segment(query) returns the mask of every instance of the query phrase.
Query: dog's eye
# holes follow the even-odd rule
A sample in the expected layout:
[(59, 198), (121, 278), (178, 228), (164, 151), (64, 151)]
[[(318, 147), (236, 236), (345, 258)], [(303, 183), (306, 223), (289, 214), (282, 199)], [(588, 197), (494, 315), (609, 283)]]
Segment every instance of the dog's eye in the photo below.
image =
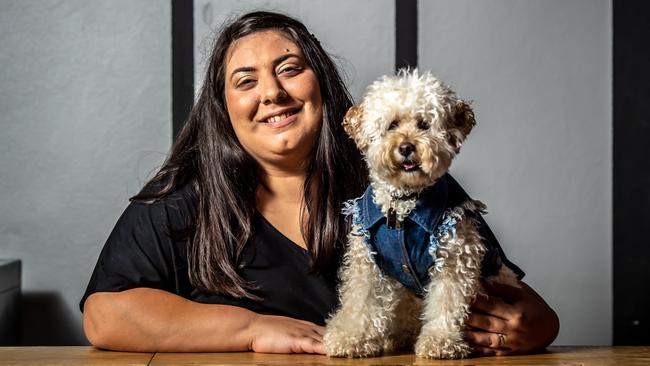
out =
[(419, 120), (417, 125), (419, 129), (424, 130), (428, 130), (430, 127), (430, 123), (424, 120)]
[(396, 129), (398, 126), (398, 122), (396, 121), (392, 121), (388, 128), (389, 131), (392, 130)]

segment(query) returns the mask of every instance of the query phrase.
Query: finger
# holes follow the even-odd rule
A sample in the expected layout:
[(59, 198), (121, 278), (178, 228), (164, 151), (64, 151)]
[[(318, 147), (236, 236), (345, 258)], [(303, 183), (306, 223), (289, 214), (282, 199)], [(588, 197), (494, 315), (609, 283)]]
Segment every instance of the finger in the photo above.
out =
[(498, 333), (494, 333), (478, 331), (468, 330), (464, 334), (466, 340), (470, 343), (474, 345), (483, 347), (496, 349), (501, 348), (507, 348), (507, 337), (503, 336), (504, 337), (500, 338)]
[(313, 331), (309, 333), (308, 336), (314, 339), (319, 342), (322, 342), (323, 340), (323, 335), (318, 333), (314, 331)]
[(324, 338), (325, 331), (323, 330), (318, 329), (314, 329), (313, 331), (313, 335), (318, 339), (322, 341), (323, 336)]
[(318, 342), (320, 343), (314, 345), (313, 351), (315, 351), (312, 353), (322, 354), (326, 354), (325, 347), (323, 343), (322, 342)]
[(312, 328), (313, 331), (321, 336), (321, 337), (324, 336), (325, 332), (325, 327), (321, 326), (314, 326), (316, 327)]
[(465, 323), (469, 326), (475, 328), (485, 331), (493, 333), (507, 333), (507, 322), (503, 319), (493, 316), (484, 314), (476, 313), (470, 313)]
[(299, 329), (312, 331), (317, 329), (321, 329), (324, 332), (325, 327), (316, 324), (311, 322), (300, 320), (295, 319), (291, 319), (292, 322), (294, 322), (294, 326), (298, 328)]
[(485, 347), (477, 346), (476, 346), (472, 348), (472, 354), (479, 356), (505, 356), (511, 353), (511, 350), (506, 348), (497, 349)]
[(478, 296), (475, 301), (472, 305), (472, 309), (483, 313), (489, 315), (495, 316), (504, 319), (510, 319), (512, 312), (512, 305), (506, 303), (499, 298), (491, 296)]
[(299, 351), (293, 353), (319, 353), (324, 354), (324, 348), (323, 343), (313, 338), (305, 337), (306, 338), (301, 338), (298, 342)]

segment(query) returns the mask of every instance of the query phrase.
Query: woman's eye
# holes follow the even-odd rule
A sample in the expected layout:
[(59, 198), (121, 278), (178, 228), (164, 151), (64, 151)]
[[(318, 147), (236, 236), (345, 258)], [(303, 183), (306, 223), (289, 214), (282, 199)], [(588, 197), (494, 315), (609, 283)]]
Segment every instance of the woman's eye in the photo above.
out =
[(428, 130), (430, 127), (430, 123), (424, 120), (419, 120), (418, 123), (418, 128), (422, 130)]
[(241, 79), (236, 85), (237, 88), (243, 88), (251, 86), (255, 81), (256, 80), (249, 78), (245, 78), (247, 79)]
[(288, 66), (283, 68), (277, 73), (279, 74), (283, 74), (294, 75), (298, 73), (298, 72), (302, 70), (303, 69), (297, 66)]
[(398, 126), (398, 122), (396, 121), (392, 121), (388, 128), (389, 131), (392, 130), (396, 129)]

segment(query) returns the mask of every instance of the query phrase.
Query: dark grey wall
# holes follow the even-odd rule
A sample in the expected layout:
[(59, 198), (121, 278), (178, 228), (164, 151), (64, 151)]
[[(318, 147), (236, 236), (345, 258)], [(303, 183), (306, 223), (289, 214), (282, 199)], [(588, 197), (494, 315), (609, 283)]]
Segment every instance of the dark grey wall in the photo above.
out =
[[(650, 205), (650, 157), (650, 72), (650, 48), (638, 46), (646, 43), (650, 34), (650, 2), (614, 2), (614, 126), (613, 133), (614, 185), (613, 190), (614, 200), (613, 245), (614, 267), (614, 345), (650, 345), (650, 294), (647, 290), (650, 279), (650, 248), (647, 244), (650, 233), (650, 216), (647, 209)], [(646, 290), (639, 291), (638, 284), (642, 284)]]

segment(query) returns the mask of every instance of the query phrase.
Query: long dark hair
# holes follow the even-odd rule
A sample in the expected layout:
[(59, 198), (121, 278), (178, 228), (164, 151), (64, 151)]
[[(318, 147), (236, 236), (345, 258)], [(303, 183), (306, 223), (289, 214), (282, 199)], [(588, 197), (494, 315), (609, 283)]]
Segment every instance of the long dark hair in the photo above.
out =
[(260, 181), (257, 163), (242, 147), (235, 134), (230, 121), (224, 95), (225, 69), (225, 57), (231, 44), (236, 40), (259, 31), (274, 30), (281, 32), (301, 48), (306, 59), (318, 78), (323, 104), (322, 128), (314, 152), (309, 162), (304, 187), (305, 208), (309, 214), (304, 235), (312, 260), (312, 273), (328, 272), (335, 264), (348, 227), (340, 214), (341, 202), (361, 194), (366, 182), (366, 173), (361, 157), (355, 145), (345, 134), (341, 124), (345, 113), (351, 105), (351, 99), (335, 65), (318, 41), (301, 22), (285, 15), (268, 12), (251, 12), (240, 17), (222, 29), (213, 47), (203, 85), (198, 98), (166, 161), (158, 172), (132, 200), (145, 201), (162, 199), (183, 185), (191, 184), (197, 197), (197, 211), (189, 237), (188, 259), (190, 280), (195, 287), (203, 291), (227, 294), (236, 297), (257, 298), (249, 292), (256, 287), (237, 273), (237, 266), (245, 246), (253, 237), (252, 219), (255, 212), (256, 192)]

